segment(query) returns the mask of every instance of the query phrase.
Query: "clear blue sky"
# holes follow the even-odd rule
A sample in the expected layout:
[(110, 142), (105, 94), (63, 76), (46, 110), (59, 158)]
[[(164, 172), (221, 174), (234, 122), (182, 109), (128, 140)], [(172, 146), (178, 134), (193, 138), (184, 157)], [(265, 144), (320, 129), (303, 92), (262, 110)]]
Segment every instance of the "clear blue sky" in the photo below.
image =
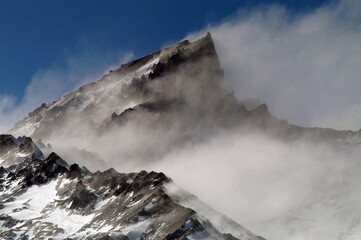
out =
[(0, 0), (0, 95), (6, 94), (15, 96), (18, 102), (23, 97), (24, 90), (38, 69), (46, 68), (53, 64), (65, 65), (65, 54), (79, 51), (78, 48), (84, 48), (84, 43), (91, 48), (101, 52), (118, 51), (132, 51), (138, 57), (158, 49), (165, 43), (183, 38), (188, 33), (199, 30), (209, 24), (220, 22), (225, 18), (234, 14), (241, 8), (250, 8), (265, 4), (277, 3), (285, 6), (295, 12), (313, 9), (327, 1), (315, 0), (280, 0), (276, 1), (236, 0), (101, 0)]

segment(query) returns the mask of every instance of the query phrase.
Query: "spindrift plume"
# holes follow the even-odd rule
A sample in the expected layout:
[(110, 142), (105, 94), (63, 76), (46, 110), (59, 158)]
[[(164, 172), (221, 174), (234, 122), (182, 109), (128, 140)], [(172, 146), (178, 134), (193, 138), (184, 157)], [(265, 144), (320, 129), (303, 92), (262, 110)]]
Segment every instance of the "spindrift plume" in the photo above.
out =
[[(16, 136), (26, 135), (32, 137), (39, 147), (26, 148), (33, 156), (32, 160), (21, 158), (13, 158), (27, 138), (15, 138), (8, 135), (5, 139), (11, 146), (10, 159), (6, 163), (14, 164), (2, 170), (6, 189), (9, 193), (21, 191), (13, 185), (18, 173), (26, 178), (28, 191), (37, 187), (64, 188), (65, 196), (54, 191), (50, 198), (56, 200), (42, 204), (42, 209), (55, 205), (74, 217), (84, 214), (89, 217), (88, 225), (69, 230), (57, 222), (52, 222), (63, 236), (84, 238), (94, 237), (88, 227), (94, 226), (109, 235), (114, 228), (120, 237), (137, 238), (142, 235), (146, 240), (163, 233), (161, 239), (176, 239), (180, 236), (206, 238), (195, 231), (200, 224), (214, 238), (232, 239), (228, 233), (239, 239), (255, 239), (259, 238), (240, 227), (236, 222), (267, 239), (287, 240), (292, 239), (337, 239), (359, 233), (358, 213), (361, 205), (357, 199), (360, 178), (357, 172), (360, 137), (357, 131), (339, 131), (331, 129), (299, 127), (277, 118), (270, 113), (266, 105), (257, 100), (238, 101), (234, 95), (223, 87), (224, 75), (211, 34), (206, 36), (194, 42), (184, 41), (123, 65), (105, 75), (98, 81), (82, 86), (77, 90), (50, 103), (44, 103), (7, 132)], [(164, 203), (148, 198), (148, 194), (154, 194), (155, 189), (159, 189), (156, 195), (166, 194), (171, 200), (170, 205), (176, 204), (196, 212), (200, 218), (187, 217), (174, 219), (177, 228), (161, 232), (158, 217), (175, 209), (162, 209), (154, 215), (142, 212), (148, 205)], [(125, 188), (122, 198), (113, 198), (120, 210), (113, 205), (109, 206), (119, 218), (118, 225), (107, 226), (94, 220), (102, 211), (102, 201), (117, 195), (113, 191)], [(16, 218), (17, 203), (25, 204), (32, 196), (26, 195), (17, 197), (14, 205), (5, 205), (4, 214), (10, 215), (10, 230), (35, 219)], [(228, 219), (172, 185), (169, 178), (156, 188), (151, 184), (161, 176), (151, 171), (163, 172), (183, 188), (193, 193), (207, 204), (235, 220)], [(54, 160), (61, 158), (51, 152), (55, 152), (72, 164), (85, 165), (89, 170), (79, 167), (81, 174), (67, 187), (69, 176), (78, 165), (69, 166), (59, 159), (60, 166), (53, 166)], [(113, 176), (118, 180), (104, 183), (104, 189), (93, 182), (98, 175)], [(78, 187), (88, 197), (84, 199), (71, 192)], [(40, 213), (42, 221), (33, 228), (38, 229), (44, 223), (46, 216)], [(61, 171), (48, 174), (41, 169), (57, 169)], [(36, 164), (30, 168), (21, 171), (23, 164)], [(130, 175), (118, 174), (113, 168), (120, 172), (138, 172)], [(71, 209), (72, 203), (82, 205), (81, 209)], [(138, 187), (130, 198), (133, 182)], [(42, 149), (45, 160), (35, 153)], [(132, 224), (130, 230), (125, 227), (124, 220), (126, 225)]]

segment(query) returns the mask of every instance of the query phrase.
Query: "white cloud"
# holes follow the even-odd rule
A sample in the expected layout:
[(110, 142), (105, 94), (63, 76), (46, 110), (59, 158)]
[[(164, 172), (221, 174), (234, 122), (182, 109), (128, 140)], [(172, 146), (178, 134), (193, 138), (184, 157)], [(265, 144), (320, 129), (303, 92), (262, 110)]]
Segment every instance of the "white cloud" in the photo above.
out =
[(12, 108), (14, 104), (14, 100), (12, 96), (6, 95), (0, 95), (0, 113), (6, 112), (8, 110)]
[(191, 34), (191, 38), (201, 35), (206, 31), (210, 31), (214, 37), (222, 66), (225, 68), (226, 79), (225, 83), (228, 89), (233, 90), (239, 99), (258, 98), (268, 104), (271, 111), (276, 117), (288, 119), (292, 123), (308, 126), (316, 126), (331, 127), (339, 129), (361, 129), (361, 116), (357, 110), (361, 107), (361, 46), (361, 2), (354, 0), (345, 0), (331, 5), (327, 5), (312, 12), (294, 15), (281, 6), (264, 7), (250, 11), (241, 11), (234, 17), (219, 25), (208, 27), (200, 32)]
[[(202, 200), (258, 233), (270, 239), (334, 239), (352, 223), (352, 212), (359, 217), (359, 191), (360, 175), (358, 171), (360, 150), (343, 151), (324, 145), (316, 145), (303, 141), (287, 143), (262, 136), (219, 136), (211, 139), (206, 143), (171, 152), (156, 163), (147, 161), (148, 166), (142, 157), (149, 155), (149, 150), (168, 141), (158, 130), (148, 131), (132, 127), (110, 136), (82, 135), (78, 138), (56, 138), (61, 143), (95, 152), (107, 162), (104, 166), (112, 166), (121, 171), (144, 169), (163, 171), (183, 187), (196, 195)], [(360, 81), (361, 55), (360, 3), (356, 1), (344, 1), (337, 4), (326, 6), (313, 12), (294, 16), (281, 6), (265, 7), (248, 12), (242, 11), (235, 17), (217, 26), (212, 26), (190, 36), (203, 35), (205, 31), (212, 31), (221, 62), (225, 69), (227, 87), (235, 92), (240, 99), (257, 97), (268, 104), (275, 115), (303, 125), (317, 125), (341, 128), (361, 128), (361, 117), (359, 113), (361, 109)], [(95, 80), (89, 72), (94, 65), (86, 63), (82, 57), (69, 60), (64, 69), (55, 66), (37, 72), (27, 90), (25, 99), (34, 104), (53, 99), (89, 79)], [(303, 217), (296, 228), (285, 218), (293, 214)], [(280, 232), (272, 224), (278, 219), (282, 220)], [(273, 223), (262, 226), (260, 222), (269, 220)], [(132, 153), (141, 155), (140, 159), (132, 158)], [(351, 210), (344, 215), (342, 209)], [(255, 227), (250, 221), (259, 222)], [(309, 222), (314, 224), (307, 229)], [(115, 150), (113, 143), (118, 143)]]
[(15, 104), (14, 101), (14, 97), (7, 95), (0, 95), (0, 132), (2, 132), (6, 130), (6, 128), (10, 126), (9, 123), (10, 122), (14, 120), (15, 119), (10, 119), (6, 117), (5, 116), (13, 109)]
[(119, 54), (115, 54), (108, 57), (98, 53), (86, 52), (77, 55), (68, 57), (66, 61), (65, 67), (62, 67), (55, 65), (45, 69), (39, 69), (34, 75), (30, 83), (27, 87), (23, 103), (30, 104), (35, 107), (41, 104), (41, 103), (56, 99), (88, 82), (92, 82), (98, 80), (100, 77), (113, 68), (118, 68), (120, 64), (128, 61), (133, 57), (133, 53)]
[(13, 126), (15, 122), (20, 120), (43, 103), (55, 100), (67, 93), (76, 89), (85, 83), (98, 80), (102, 75), (111, 69), (118, 68), (121, 63), (127, 62), (133, 57), (133, 53), (127, 53), (113, 52), (109, 54), (103, 54), (93, 50), (85, 49), (82, 52), (67, 56), (63, 66), (53, 64), (46, 68), (37, 70), (25, 90), (25, 96), (15, 105), (15, 97), (11, 96), (0, 96), (0, 132), (4, 132)]

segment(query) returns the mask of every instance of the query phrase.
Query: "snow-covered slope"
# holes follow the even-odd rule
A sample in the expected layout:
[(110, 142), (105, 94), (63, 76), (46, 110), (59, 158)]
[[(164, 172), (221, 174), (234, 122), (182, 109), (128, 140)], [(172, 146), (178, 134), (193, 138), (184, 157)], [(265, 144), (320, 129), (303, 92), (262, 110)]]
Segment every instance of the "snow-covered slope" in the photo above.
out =
[[(200, 215), (190, 207), (178, 204), (168, 192), (165, 184), (175, 184), (162, 173), (142, 171), (138, 173), (121, 174), (112, 169), (102, 172), (90, 172), (85, 168), (80, 168), (76, 163), (70, 166), (56, 154), (52, 153), (45, 160), (28, 158), (6, 168), (0, 167), (0, 239), (7, 239), (149, 239), (227, 239), (262, 240), (221, 214), (215, 214), (232, 223), (233, 230), (237, 230), (233, 235), (221, 228), (213, 226), (212, 220)], [(195, 197), (183, 191), (181, 195), (184, 198)], [(204, 203), (198, 202), (202, 206), (207, 207)], [(226, 226), (227, 222), (222, 225)]]

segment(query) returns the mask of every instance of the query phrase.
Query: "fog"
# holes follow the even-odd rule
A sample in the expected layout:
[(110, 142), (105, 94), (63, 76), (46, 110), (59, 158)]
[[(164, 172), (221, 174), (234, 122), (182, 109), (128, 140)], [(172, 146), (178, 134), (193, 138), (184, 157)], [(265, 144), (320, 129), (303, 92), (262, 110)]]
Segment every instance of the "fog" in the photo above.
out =
[(38, 69), (34, 74), (31, 80), (25, 90), (24, 95), (21, 99), (17, 99), (16, 96), (6, 95), (0, 95), (0, 132), (4, 132), (13, 127), (15, 123), (23, 118), (30, 112), (44, 103), (53, 101), (67, 93), (73, 91), (83, 84), (94, 81), (110, 70), (122, 63), (127, 62), (133, 57), (132, 52), (124, 53), (115, 51), (112, 53), (102, 53), (88, 46), (81, 46), (78, 52), (64, 54), (64, 63), (53, 63), (46, 67)]
[[(94, 127), (91, 119), (80, 117), (70, 114), (66, 127), (49, 129), (53, 133), (43, 141), (52, 143), (54, 151), (68, 161), (87, 166), (92, 171), (113, 167), (120, 172), (140, 171), (144, 169), (150, 171), (161, 171), (174, 180), (176, 184), (195, 195), (201, 200), (218, 211), (225, 214), (253, 232), (271, 240), (287, 240), (300, 239), (323, 240), (339, 239), (340, 233), (348, 234), (359, 233), (356, 222), (361, 210), (359, 202), (361, 178), (357, 170), (360, 166), (359, 157), (360, 152), (358, 135), (353, 139), (343, 139), (347, 142), (332, 143), (320, 142), (300, 137), (293, 141), (277, 138), (252, 128), (245, 131), (235, 128), (224, 128), (214, 125), (213, 119), (205, 117), (200, 125), (196, 117), (180, 109), (159, 114), (142, 112), (129, 115), (130, 120), (115, 128), (111, 128), (99, 134), (99, 129)], [(201, 104), (198, 97), (203, 88), (193, 84), (193, 89), (186, 98)], [(170, 75), (174, 82), (185, 77), (190, 71), (186, 70)], [(207, 64), (192, 64), (193, 67), (207, 70)], [(165, 95), (177, 95), (178, 91), (173, 92), (165, 91)], [(231, 120), (231, 115), (224, 115), (219, 118)], [(186, 90), (190, 87), (184, 82)], [(168, 85), (163, 89), (167, 89), (173, 85)]]
[(160, 128), (153, 129), (131, 123), (101, 136), (87, 130), (86, 138), (63, 135), (58, 135), (50, 140), (54, 150), (69, 162), (75, 161), (93, 171), (113, 167), (120, 172), (129, 172), (142, 170), (163, 172), (173, 179), (175, 183), (221, 213), (225, 214), (253, 232), (271, 240), (291, 240), (295, 239), (328, 240), (337, 239), (343, 231), (346, 235), (354, 233), (359, 234), (357, 221), (360, 211), (361, 177), (358, 170), (360, 166), (359, 156), (361, 152), (358, 144), (337, 144), (317, 143), (301, 138), (291, 142), (277, 139), (261, 133), (242, 133), (235, 131), (207, 129), (203, 139), (188, 141), (184, 144), (178, 143), (180, 131)]
[[(50, 129), (53, 133), (42, 141), (52, 144), (53, 148), (47, 151), (55, 151), (66, 160), (84, 165), (93, 171), (113, 167), (120, 172), (138, 171), (142, 169), (161, 171), (173, 179), (177, 184), (217, 210), (225, 214), (253, 232), (271, 240), (293, 240), (304, 239), (317, 240), (348, 239), (352, 234), (361, 235), (360, 218), (361, 211), (360, 202), (361, 176), (358, 172), (360, 165), (360, 141), (357, 136), (347, 142), (329, 143), (312, 141), (301, 138), (290, 142), (252, 129), (245, 130), (217, 127), (211, 119), (199, 119), (203, 112), (198, 113), (195, 119), (191, 115), (200, 105), (213, 106), (219, 99), (208, 88), (205, 101), (200, 96), (205, 85), (188, 85), (192, 79), (186, 74), (194, 74), (189, 68), (182, 72), (171, 76), (176, 90), (158, 84), (153, 80), (154, 87), (162, 89), (166, 96), (183, 93), (177, 88), (184, 90), (186, 98), (191, 101), (192, 111), (172, 111), (168, 114), (151, 115), (143, 114), (132, 116), (131, 121), (101, 134), (89, 117), (69, 115), (65, 127)], [(212, 33), (225, 75), (224, 84), (229, 91), (233, 91), (238, 99), (257, 98), (267, 103), (273, 116), (287, 119), (292, 123), (308, 126), (331, 127), (341, 129), (359, 129), (361, 125), (361, 97), (359, 93), (360, 86), (361, 52), (361, 3), (348, 0), (324, 6), (314, 11), (295, 15), (281, 6), (266, 6), (248, 11), (242, 11), (218, 25), (212, 25), (196, 33), (192, 33), (187, 37), (194, 39), (204, 35), (205, 30)], [(72, 76), (74, 63), (70, 63), (66, 73), (60, 73), (52, 68), (37, 73), (28, 88), (24, 102), (35, 104), (48, 100), (52, 95), (61, 94), (67, 89), (88, 81), (89, 77)], [(0, 113), (15, 113), (14, 101), (11, 96), (2, 96), (0, 100)], [(132, 100), (121, 106), (122, 110), (140, 103)], [(62, 91), (55, 93), (46, 89), (53, 89), (53, 80)], [(208, 62), (192, 66), (207, 70)], [(110, 114), (115, 110), (102, 105), (102, 110)], [(232, 121), (229, 115), (219, 115), (219, 119)], [(81, 82), (64, 81), (59, 79), (77, 79)], [(141, 101), (149, 100), (142, 96)], [(187, 85), (182, 85), (185, 78)], [(203, 73), (196, 73), (203, 77)]]
[(361, 54), (361, 2), (357, 0), (335, 1), (311, 12), (294, 13), (281, 6), (265, 6), (251, 10), (241, 10), (234, 16), (217, 25), (211, 25), (197, 33), (193, 33), (186, 37), (193, 39), (203, 35), (207, 30), (211, 32), (215, 40), (218, 53), (226, 75), (225, 83), (227, 88), (234, 91), (238, 99), (257, 98), (267, 103), (272, 113), (277, 117), (287, 119), (292, 123), (304, 126), (319, 126), (340, 129), (360, 130), (361, 114), (361, 96), (359, 92), (361, 85), (360, 76), (361, 62), (360, 58)]
[(261, 135), (248, 135), (236, 136), (228, 133), (224, 136), (219, 136), (199, 146), (172, 153), (156, 166), (157, 170), (166, 172), (177, 184), (186, 189), (217, 210), (225, 214), (252, 231), (268, 239), (309, 239), (316, 240), (337, 239), (342, 232), (346, 232), (345, 237), (352, 233), (359, 234), (358, 230), (353, 229), (352, 222), (354, 222), (360, 209), (358, 200), (360, 195), (360, 176), (355, 168), (359, 167), (359, 149), (350, 147), (337, 147), (324, 144), (313, 144), (301, 139), (295, 142), (288, 143)]

